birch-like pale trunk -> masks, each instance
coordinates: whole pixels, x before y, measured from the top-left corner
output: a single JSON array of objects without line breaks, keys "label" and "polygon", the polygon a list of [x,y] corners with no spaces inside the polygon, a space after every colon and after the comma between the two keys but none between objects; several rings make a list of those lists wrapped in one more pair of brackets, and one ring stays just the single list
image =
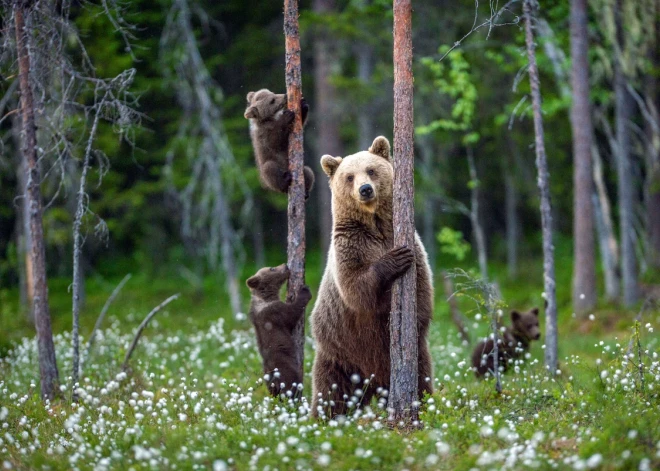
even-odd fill
[{"label": "birch-like pale trunk", "polygon": [[20,99],[20,109],[22,120],[23,155],[26,162],[27,179],[25,204],[29,207],[29,228],[32,241],[30,255],[32,271],[29,275],[34,290],[33,313],[37,334],[41,395],[42,399],[52,400],[58,392],[59,377],[53,340],[48,300],[48,290],[46,272],[46,262],[42,216],[43,212],[40,187],[41,179],[36,145],[37,145],[33,95],[30,83],[31,68],[25,17],[34,2],[27,1],[15,1],[14,6],[15,28],[19,73]]},{"label": "birch-like pale trunk", "polygon": [[[413,109],[413,87],[412,0],[394,0],[394,45],[393,52],[394,74],[394,168],[393,213],[394,247],[406,246],[414,250],[415,244],[414,201],[414,132]],[[414,406],[418,398],[418,341],[416,307],[416,268],[414,262],[405,274],[394,282],[392,289],[390,324],[390,354],[391,358],[390,385],[388,404],[390,423],[407,426],[416,425],[418,421],[418,407]]]},{"label": "birch-like pale trunk", "polygon": [[631,136],[630,125],[634,112],[634,100],[627,88],[628,78],[624,69],[625,34],[623,24],[623,0],[617,0],[614,7],[614,12],[616,35],[618,46],[615,52],[614,68],[615,96],[616,105],[615,110],[615,122],[617,149],[617,158],[619,223],[621,254],[621,268],[623,287],[623,304],[627,307],[631,306],[638,300],[638,273],[635,249],[634,220],[634,214],[635,198],[633,184],[633,174],[631,157]]},{"label": "birch-like pale trunk", "polygon": [[488,279],[487,250],[484,231],[479,218],[479,182],[472,148],[467,146],[467,158],[471,183],[470,188],[471,197],[470,218],[471,224],[473,229],[477,248],[479,265],[481,278],[485,281]]},{"label": "birch-like pale trunk", "polygon": [[544,140],[543,122],[541,108],[541,98],[539,76],[536,60],[534,37],[532,27],[533,16],[532,9],[532,0],[523,0],[523,6],[526,46],[528,59],[534,121],[535,139],[536,163],[538,174],[538,184],[541,202],[540,207],[542,226],[544,266],[544,286],[547,304],[546,311],[546,331],[545,366],[551,374],[555,374],[558,364],[558,355],[557,346],[558,340],[557,321],[556,286],[553,235],[549,175]]},{"label": "birch-like pale trunk", "polygon": [[518,258],[519,230],[518,214],[517,210],[518,200],[518,190],[511,169],[507,167],[503,169],[505,186],[505,213],[507,260],[507,270],[509,278],[513,278],[517,276]]},{"label": "birch-like pale trunk", "polygon": [[574,310],[578,313],[585,313],[595,306],[597,297],[596,290],[594,220],[592,200],[593,187],[591,146],[593,141],[591,113],[589,97],[590,86],[589,81],[587,10],[587,0],[571,0],[570,18],[572,71],[571,76],[572,96],[571,118],[573,138],[574,176],[574,211],[573,236],[574,242],[572,302]]},{"label": "birch-like pale trunk", "polygon": [[[303,129],[300,105],[302,94],[301,54],[298,15],[298,0],[284,0],[284,25],[286,60],[285,80],[286,84],[288,108],[296,114],[292,133],[289,138],[289,171],[293,177],[288,194],[288,211],[287,264],[290,273],[287,289],[287,302],[291,302],[305,283],[305,253],[306,249],[305,230],[305,199],[304,176]],[[299,370],[302,378],[304,370],[305,316],[302,316],[295,328],[293,333],[296,343],[296,353]]]}]

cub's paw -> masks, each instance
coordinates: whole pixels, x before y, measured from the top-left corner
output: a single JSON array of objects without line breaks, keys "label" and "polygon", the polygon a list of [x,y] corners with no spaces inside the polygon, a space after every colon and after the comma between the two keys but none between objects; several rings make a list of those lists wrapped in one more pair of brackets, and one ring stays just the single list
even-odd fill
[{"label": "cub's paw", "polygon": [[311,299],[312,298],[312,294],[310,289],[307,285],[303,285],[300,289],[297,296],[297,299],[302,302],[306,305]]},{"label": "cub's paw", "polygon": [[285,109],[282,113],[282,119],[284,123],[289,124],[293,123],[295,119],[295,114],[292,110],[288,109]]},{"label": "cub's paw", "polygon": [[292,180],[292,174],[288,171],[286,171],[282,173],[281,184],[280,190],[285,193],[288,192],[288,189],[291,184]]}]

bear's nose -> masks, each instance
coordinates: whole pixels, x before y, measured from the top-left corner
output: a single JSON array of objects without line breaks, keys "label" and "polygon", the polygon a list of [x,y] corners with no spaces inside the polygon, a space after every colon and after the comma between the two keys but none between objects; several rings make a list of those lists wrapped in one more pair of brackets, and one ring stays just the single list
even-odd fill
[{"label": "bear's nose", "polygon": [[365,184],[360,187],[359,192],[362,197],[366,197],[367,198],[372,196],[373,194],[373,189],[371,185],[369,184]]}]

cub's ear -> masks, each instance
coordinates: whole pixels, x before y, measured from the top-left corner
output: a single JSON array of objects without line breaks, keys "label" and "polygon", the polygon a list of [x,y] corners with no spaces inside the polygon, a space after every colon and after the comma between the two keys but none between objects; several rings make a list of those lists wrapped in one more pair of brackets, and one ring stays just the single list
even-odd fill
[{"label": "cub's ear", "polygon": [[248,93],[246,98],[248,103],[251,103],[252,101],[253,96],[254,98],[255,93],[256,92],[252,91]]},{"label": "cub's ear", "polygon": [[251,106],[246,109],[244,116],[247,119],[254,118],[252,119],[257,119],[259,115],[256,106]]},{"label": "cub's ear", "polygon": [[392,160],[390,154],[391,148],[388,139],[383,136],[378,136],[373,142],[371,146],[368,151],[372,153],[382,157],[388,160]]},{"label": "cub's ear", "polygon": [[533,314],[538,317],[539,313],[539,308],[535,307],[536,308],[533,308],[530,312]]},{"label": "cub's ear", "polygon": [[247,286],[252,289],[257,289],[259,286],[259,279],[256,277],[255,276],[248,278],[246,281]]},{"label": "cub's ear", "polygon": [[334,175],[337,169],[342,161],[342,157],[333,157],[329,155],[324,155],[321,159],[321,165],[325,173],[330,177]]},{"label": "cub's ear", "polygon": [[511,318],[513,322],[514,322],[518,321],[521,317],[521,314],[517,311],[513,310],[512,312],[511,310]]}]

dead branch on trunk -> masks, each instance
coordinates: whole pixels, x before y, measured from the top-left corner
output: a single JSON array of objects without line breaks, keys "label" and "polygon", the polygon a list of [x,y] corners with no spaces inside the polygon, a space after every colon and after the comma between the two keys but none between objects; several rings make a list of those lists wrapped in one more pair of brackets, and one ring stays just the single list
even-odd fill
[{"label": "dead branch on trunk", "polygon": [[[305,253],[306,249],[305,230],[305,201],[303,149],[303,131],[300,104],[302,96],[301,56],[298,17],[298,0],[284,0],[284,26],[286,57],[286,69],[285,74],[288,108],[296,114],[292,133],[289,138],[289,172],[293,175],[288,195],[288,212],[287,263],[290,273],[287,289],[287,302],[291,302],[305,282]],[[296,355],[298,360],[301,377],[304,370],[304,346],[305,336],[304,332],[305,320],[304,315],[294,329],[294,336],[296,340]]]},{"label": "dead branch on trunk", "polygon": [[128,282],[132,275],[130,273],[125,276],[115,288],[108,299],[106,301],[102,309],[91,333],[87,345],[85,358],[89,358],[90,354],[96,338],[96,334],[102,324],[110,306],[121,290],[126,283]]},{"label": "dead branch on trunk", "polygon": [[532,30],[533,10],[532,0],[523,0],[523,7],[525,22],[525,35],[529,67],[529,75],[533,108],[535,139],[536,163],[538,174],[538,183],[541,199],[540,207],[542,226],[544,265],[544,285],[547,303],[546,312],[546,336],[545,365],[551,374],[556,374],[558,362],[557,353],[557,321],[556,288],[552,218],[550,195],[549,175],[544,142],[544,136],[541,106],[541,98],[539,77],[536,59],[534,38]]},{"label": "dead branch on trunk", "polygon": [[121,368],[124,372],[128,367],[128,363],[131,356],[136,347],[139,340],[144,330],[153,317],[164,307],[171,302],[178,298],[181,294],[175,294],[164,301],[150,312],[142,322],[137,329],[135,335],[131,344],[127,352],[123,363]]}]

